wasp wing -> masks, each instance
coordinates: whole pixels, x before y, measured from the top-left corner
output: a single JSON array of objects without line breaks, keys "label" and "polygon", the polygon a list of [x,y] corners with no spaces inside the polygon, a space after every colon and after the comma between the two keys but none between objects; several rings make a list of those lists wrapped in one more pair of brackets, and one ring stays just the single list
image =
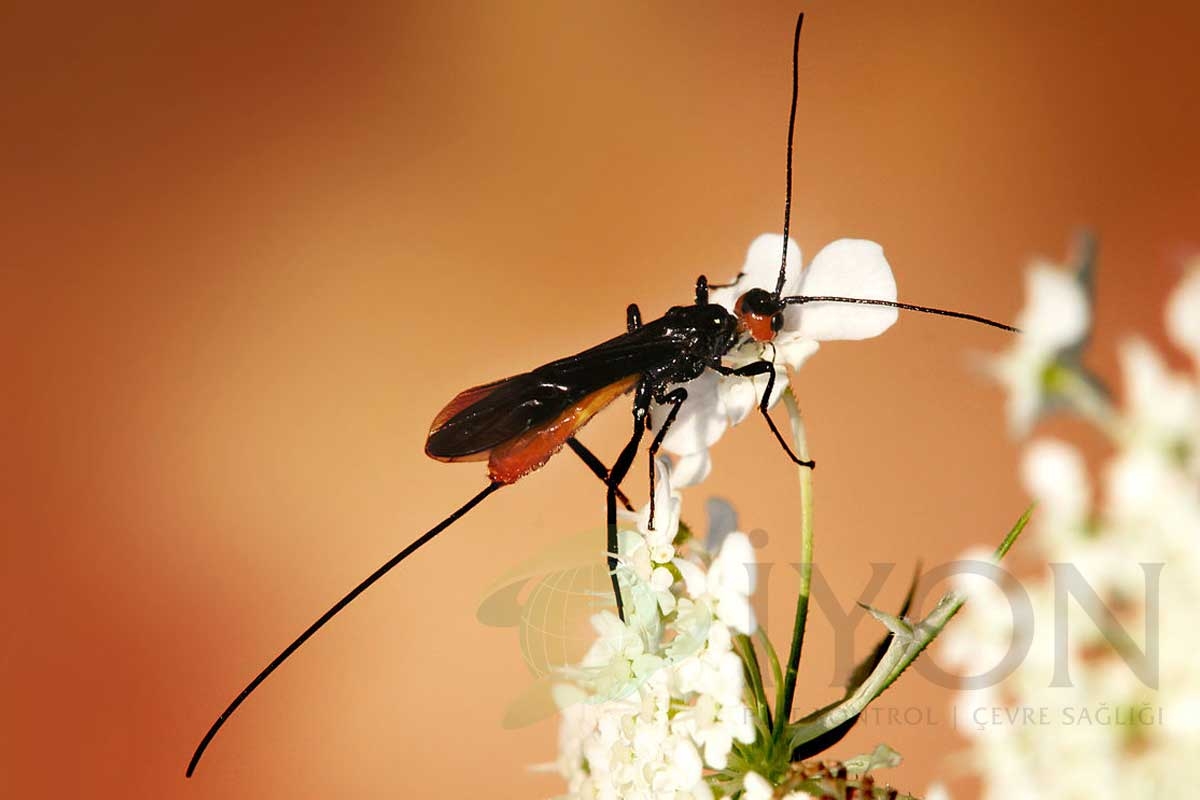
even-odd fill
[{"label": "wasp wing", "polygon": [[621,391],[632,387],[631,378],[669,361],[677,355],[678,347],[672,338],[655,329],[644,328],[621,335],[578,354],[561,359],[528,372],[466,390],[453,399],[435,418],[426,445],[426,453],[435,459],[449,461],[483,459],[493,449],[530,431],[553,422],[589,397],[603,397],[609,402],[618,395],[602,392],[605,388],[627,383]]}]

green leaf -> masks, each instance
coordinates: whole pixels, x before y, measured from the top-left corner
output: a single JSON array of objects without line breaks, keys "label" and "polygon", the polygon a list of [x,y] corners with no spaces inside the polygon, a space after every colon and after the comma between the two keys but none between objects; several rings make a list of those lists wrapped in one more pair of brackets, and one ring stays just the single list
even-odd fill
[{"label": "green leaf", "polygon": [[[949,591],[940,600],[931,613],[915,625],[879,612],[873,612],[892,632],[886,651],[868,677],[842,700],[787,727],[789,746],[793,751],[805,744],[829,736],[831,732],[849,724],[875,699],[891,686],[945,627],[966,601],[965,597]],[[1032,505],[1016,522],[995,552],[997,562],[1006,555],[1028,523],[1032,510]]]},{"label": "green leaf", "polygon": [[858,604],[884,625],[892,635],[906,641],[911,641],[914,635],[913,627],[901,617],[889,614],[864,603]]},{"label": "green leaf", "polygon": [[[883,658],[894,635],[889,632],[876,646],[867,657],[858,664],[850,674],[842,699],[848,698],[852,694],[865,682]],[[814,756],[830,748],[844,737],[860,718],[856,715],[825,734],[806,743],[802,749],[792,752],[791,756],[792,760],[800,760]],[[919,563],[915,570],[906,596],[897,616],[904,618],[911,609],[919,582],[921,572]],[[839,701],[835,702],[812,712],[797,722],[809,722],[834,708]]]}]

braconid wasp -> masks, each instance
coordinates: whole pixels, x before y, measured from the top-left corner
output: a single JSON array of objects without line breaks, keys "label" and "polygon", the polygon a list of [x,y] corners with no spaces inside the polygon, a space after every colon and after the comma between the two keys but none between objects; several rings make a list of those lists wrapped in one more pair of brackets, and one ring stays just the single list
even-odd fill
[{"label": "braconid wasp", "polygon": [[[709,301],[709,284],[703,274],[696,280],[693,304],[672,307],[660,318],[644,322],[636,303],[626,309],[626,331],[591,348],[518,375],[467,389],[454,398],[434,419],[425,448],[428,456],[444,462],[487,460],[489,482],[481,491],[374,571],[325,612],[263,668],[218,716],[198,745],[185,771],[190,778],[213,737],[244,700],[282,663],[339,612],[393,568],[500,489],[538,469],[566,445],[606,486],[607,557],[618,613],[624,615],[617,575],[617,501],[633,510],[620,487],[630,469],[649,424],[650,409],[655,402],[669,408],[649,445],[651,521],[653,525],[654,459],[688,394],[682,385],[709,370],[728,376],[766,376],[766,388],[757,408],[788,457],[797,465],[813,467],[794,454],[768,412],[776,373],[772,361],[764,358],[736,368],[723,364],[723,357],[741,343],[751,341],[769,345],[781,327],[787,306],[820,303],[872,305],[952,317],[1016,333],[1015,327],[972,314],[882,299],[835,296],[784,295],[791,205],[793,146],[798,89],[798,47],[804,15],[799,14],[795,27],[792,64],[792,89],[787,136],[782,256],[774,291],[756,288],[742,294],[732,311]],[[576,438],[576,434],[597,413],[628,392],[633,394],[633,432],[610,470]]]}]

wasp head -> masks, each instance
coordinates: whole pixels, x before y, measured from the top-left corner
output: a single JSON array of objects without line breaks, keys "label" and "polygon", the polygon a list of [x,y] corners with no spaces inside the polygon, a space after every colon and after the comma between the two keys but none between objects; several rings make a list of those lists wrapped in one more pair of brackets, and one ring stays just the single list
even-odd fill
[{"label": "wasp head", "polygon": [[754,288],[741,295],[736,302],[734,310],[738,320],[738,330],[747,333],[756,341],[761,342],[771,341],[784,325],[783,304],[773,293],[761,288]]}]

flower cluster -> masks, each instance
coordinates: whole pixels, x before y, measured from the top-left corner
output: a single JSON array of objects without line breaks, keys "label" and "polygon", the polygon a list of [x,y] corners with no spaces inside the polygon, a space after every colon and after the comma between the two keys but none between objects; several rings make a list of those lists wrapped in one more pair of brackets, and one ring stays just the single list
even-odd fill
[{"label": "flower cluster", "polygon": [[714,794],[703,777],[705,769],[724,770],[735,742],[753,743],[756,733],[751,711],[744,699],[745,683],[742,662],[733,647],[734,635],[753,633],[756,625],[749,601],[754,585],[753,551],[745,534],[730,531],[708,549],[690,537],[678,550],[672,545],[679,533],[679,494],[672,486],[670,464],[664,460],[658,466],[655,529],[648,527],[648,508],[636,517],[637,529],[621,531],[628,618],[625,624],[607,610],[592,617],[598,638],[578,669],[567,674],[573,681],[556,688],[556,700],[562,710],[559,766],[573,798],[711,798]]},{"label": "flower cluster", "polygon": [[[1174,794],[1169,777],[1200,758],[1200,665],[1196,657],[1192,621],[1200,602],[1200,320],[1200,266],[1198,262],[1170,298],[1166,315],[1166,335],[1194,364],[1189,374],[1171,372],[1162,354],[1142,338],[1128,338],[1118,350],[1123,390],[1119,406],[1079,367],[1077,354],[1061,357],[1084,337],[1091,308],[1075,274],[1040,266],[1031,271],[1026,319],[1035,340],[1019,344],[999,362],[1018,430],[1027,429],[1054,392],[1058,404],[1087,418],[1107,437],[1114,451],[1093,479],[1082,452],[1067,442],[1042,437],[1028,445],[1022,463],[1023,484],[1039,504],[1034,537],[1049,566],[1045,574],[1002,593],[993,582],[975,577],[963,588],[971,597],[965,622],[948,636],[951,654],[973,675],[995,669],[1010,647],[1029,652],[992,681],[968,690],[958,705],[962,728],[974,735],[973,762],[984,780],[984,797],[1156,797]],[[1047,382],[1048,365],[1057,374]]]}]

